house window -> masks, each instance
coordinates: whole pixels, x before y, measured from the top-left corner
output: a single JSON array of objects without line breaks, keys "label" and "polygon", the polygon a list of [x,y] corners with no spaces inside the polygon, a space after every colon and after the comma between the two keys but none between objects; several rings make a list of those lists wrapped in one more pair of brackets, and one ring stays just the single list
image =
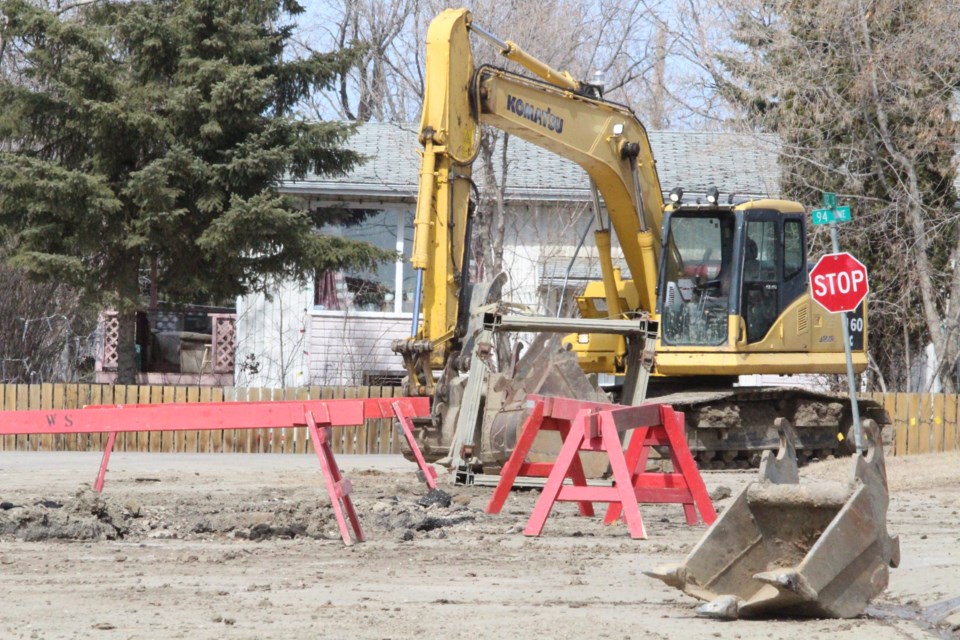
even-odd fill
[{"label": "house window", "polygon": [[322,229],[324,233],[367,242],[381,249],[397,252],[400,257],[395,261],[383,263],[377,269],[365,271],[319,272],[315,275],[314,289],[314,307],[318,310],[343,310],[373,312],[391,312],[398,313],[411,311],[415,281],[413,269],[405,257],[412,247],[413,229],[413,213],[407,210],[395,209],[385,209],[371,216],[356,227],[330,227]]}]

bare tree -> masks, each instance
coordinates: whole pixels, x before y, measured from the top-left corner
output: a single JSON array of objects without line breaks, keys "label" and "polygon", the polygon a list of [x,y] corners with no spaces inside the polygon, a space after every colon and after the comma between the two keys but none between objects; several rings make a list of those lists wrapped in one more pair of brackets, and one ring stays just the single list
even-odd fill
[{"label": "bare tree", "polygon": [[341,49],[354,44],[362,45],[347,72],[340,74],[334,90],[318,93],[308,106],[314,115],[323,118],[333,117],[353,121],[411,121],[418,115],[423,88],[422,64],[423,32],[424,25],[418,0],[339,0],[319,7],[317,12],[302,22],[299,39],[302,46],[309,50],[326,50],[332,47]]},{"label": "bare tree", "polygon": [[14,267],[8,266],[0,258],[0,289],[4,292],[0,299],[0,383],[73,382],[92,372],[95,318],[87,311],[78,292],[65,285],[31,281],[26,274]]},{"label": "bare tree", "polygon": [[[471,6],[474,22],[503,38],[513,40],[540,59],[585,81],[603,78],[608,98],[634,107],[640,119],[656,129],[705,121],[710,107],[697,102],[698,112],[691,116],[696,101],[688,95],[685,82],[691,75],[706,76],[699,66],[692,72],[690,60],[705,57],[713,23],[696,13],[700,25],[694,37],[676,27],[685,5],[679,0],[547,0],[534,8],[529,4],[479,0]],[[360,41],[365,50],[334,90],[318,95],[311,108],[316,115],[363,121],[413,121],[419,114],[424,84],[422,65],[426,31],[431,20],[447,6],[439,0],[340,0],[324,7],[303,27],[302,40],[318,50]],[[510,137],[495,128],[483,128],[475,173],[481,196],[475,223],[475,277],[492,278],[503,268],[507,195],[510,190]],[[478,39],[473,48],[476,65],[491,64],[522,73],[529,73],[501,57],[496,48]]]},{"label": "bare tree", "polygon": [[[745,109],[750,126],[779,133],[782,140],[783,192],[804,202],[815,202],[821,190],[837,191],[856,207],[857,224],[843,226],[841,239],[871,266],[871,354],[887,382],[909,379],[909,351],[920,353],[927,342],[933,345],[937,371],[947,392],[957,389],[956,370],[960,347],[960,225],[955,187],[958,131],[954,113],[960,74],[960,47],[956,43],[960,14],[951,3],[916,0],[837,0],[830,2],[741,1],[733,6],[739,48],[730,48],[718,57],[723,64],[718,86],[727,99]],[[823,247],[824,237],[814,238]]]}]

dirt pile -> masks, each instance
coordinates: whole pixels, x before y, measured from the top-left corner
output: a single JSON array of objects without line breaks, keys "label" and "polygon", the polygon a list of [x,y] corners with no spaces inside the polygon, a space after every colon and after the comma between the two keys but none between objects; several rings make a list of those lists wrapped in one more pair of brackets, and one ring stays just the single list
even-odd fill
[{"label": "dirt pile", "polygon": [[[74,540],[214,539],[219,537],[256,541],[303,538],[320,539],[340,539],[340,534],[328,496],[321,494],[285,496],[273,491],[259,492],[244,502],[227,504],[212,495],[184,497],[172,504],[141,504],[132,498],[121,504],[109,497],[84,488],[68,499],[25,499],[21,496],[0,501],[0,539],[35,541],[51,539]],[[425,495],[403,492],[395,494],[358,495],[354,500],[367,535],[408,541],[427,534],[445,538],[444,529],[473,522],[482,513],[471,511],[462,500],[456,501],[442,490],[435,490]]]},{"label": "dirt pile", "polygon": [[[641,508],[649,539],[632,541],[623,524],[602,525],[603,504],[595,518],[580,517],[576,503],[556,504],[539,539],[521,535],[540,494],[537,490],[512,491],[499,515],[483,513],[493,488],[444,485],[431,494],[408,467],[371,470],[351,465],[350,455],[337,458],[354,487],[352,495],[367,542],[344,547],[315,460],[305,456],[135,454],[117,456],[102,497],[76,491],[79,476],[96,467],[98,459],[80,454],[0,452],[0,527],[0,597],[4,601],[0,638],[249,638],[287,640],[311,633],[333,638],[381,639],[437,636],[437,616],[456,621],[479,640],[536,637],[617,639],[629,637],[843,640],[954,637],[960,630],[960,545],[958,519],[957,457],[887,459],[892,492],[888,528],[901,536],[902,563],[892,574],[889,588],[866,615],[854,620],[794,620],[717,622],[695,616],[696,600],[643,575],[642,571],[682,560],[704,535],[706,527],[687,525],[680,505],[643,504]],[[702,474],[718,510],[728,506],[757,471],[714,471]],[[808,464],[801,472],[808,483],[848,476],[849,460]],[[25,543],[38,530],[48,539]]]},{"label": "dirt pile", "polygon": [[26,504],[18,504],[12,501],[0,501],[0,537],[31,541],[54,539],[85,540],[113,540],[124,538],[130,529],[130,521],[139,515],[106,499],[87,488],[80,488],[72,498],[61,501],[43,498]]}]

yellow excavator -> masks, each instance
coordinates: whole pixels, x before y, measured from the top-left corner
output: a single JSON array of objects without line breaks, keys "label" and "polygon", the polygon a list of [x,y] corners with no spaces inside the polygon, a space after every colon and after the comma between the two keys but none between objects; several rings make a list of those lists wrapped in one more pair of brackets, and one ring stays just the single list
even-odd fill
[{"label": "yellow excavator", "polygon": [[[393,343],[405,362],[407,393],[433,396],[433,416],[418,425],[418,440],[428,460],[495,473],[512,453],[528,393],[606,399],[588,375],[607,372],[620,381],[618,401],[630,405],[655,397],[685,413],[688,444],[702,468],[757,466],[763,451],[778,448],[777,417],[794,424],[798,458],[825,457],[844,445],[853,421],[851,405],[844,396],[795,389],[734,387],[741,374],[846,373],[841,321],[847,320],[855,370],[865,370],[867,325],[864,305],[846,316],[831,315],[812,301],[808,288],[808,266],[804,207],[795,202],[769,199],[722,203],[718,187],[686,202],[681,185],[671,191],[666,204],[646,131],[629,108],[603,99],[602,89],[542,63],[512,42],[503,41],[474,24],[468,10],[447,9],[432,21],[427,34],[425,93],[419,140],[423,146],[412,258],[418,280],[411,338]],[[593,196],[595,239],[603,280],[588,284],[577,300],[579,318],[544,318],[514,313],[499,301],[504,275],[489,282],[469,282],[471,224],[474,213],[472,166],[478,154],[480,125],[495,127],[575,162],[586,171]],[[530,77],[487,65],[474,67],[470,34],[492,42],[503,56],[534,74]],[[538,335],[520,357],[498,361],[494,344],[496,331]],[[887,422],[879,405],[860,401],[863,416]],[[616,268],[611,254],[614,233],[630,276]]]}]

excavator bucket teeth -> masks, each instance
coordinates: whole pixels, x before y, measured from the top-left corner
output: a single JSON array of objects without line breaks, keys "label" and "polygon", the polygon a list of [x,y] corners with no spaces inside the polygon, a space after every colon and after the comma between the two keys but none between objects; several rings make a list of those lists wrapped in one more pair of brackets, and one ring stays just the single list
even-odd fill
[{"label": "excavator bucket teeth", "polygon": [[765,452],[759,481],[747,486],[709,530],[682,564],[663,567],[645,573],[708,603],[697,609],[701,615],[724,618],[797,616],[849,618],[862,614],[868,602],[887,587],[890,568],[899,564],[899,539],[889,536],[886,527],[888,492],[879,430],[873,420],[866,420],[863,425],[868,447],[864,456],[854,456],[852,474],[848,482],[801,485],[797,478],[791,431],[787,421],[778,421],[782,447],[775,459],[772,452]]},{"label": "excavator bucket teeth", "polygon": [[[529,412],[526,402],[527,394],[577,398],[590,401],[609,402],[608,396],[591,382],[579,366],[575,355],[563,347],[560,336],[555,334],[540,334],[534,339],[514,368],[512,374],[491,374],[486,394],[482,435],[481,460],[485,471],[497,471],[507,460],[515,447],[519,433]],[[532,462],[553,460],[560,449],[560,437],[554,432],[543,432],[537,437],[527,459]],[[599,477],[607,468],[597,455],[597,461],[585,460],[585,470],[588,476]]]}]

